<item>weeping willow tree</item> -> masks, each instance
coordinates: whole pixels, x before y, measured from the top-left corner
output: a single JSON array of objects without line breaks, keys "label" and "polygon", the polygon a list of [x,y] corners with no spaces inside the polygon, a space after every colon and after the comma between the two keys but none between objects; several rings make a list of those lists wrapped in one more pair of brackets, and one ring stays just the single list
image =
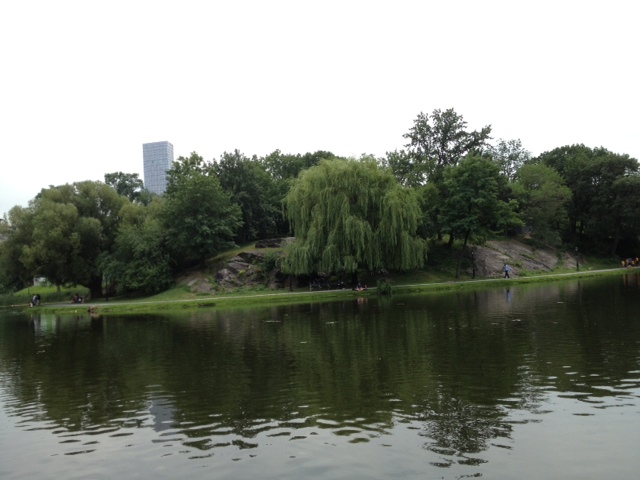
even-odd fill
[{"label": "weeping willow tree", "polygon": [[415,192],[401,186],[390,171],[380,168],[374,159],[366,158],[359,160],[324,160],[320,164],[301,173],[285,199],[285,210],[296,239],[289,249],[283,263],[283,271],[294,275],[339,272],[353,273],[359,269],[378,270],[384,268],[394,270],[404,270],[423,267],[426,255],[426,242],[416,235],[421,212]]}]

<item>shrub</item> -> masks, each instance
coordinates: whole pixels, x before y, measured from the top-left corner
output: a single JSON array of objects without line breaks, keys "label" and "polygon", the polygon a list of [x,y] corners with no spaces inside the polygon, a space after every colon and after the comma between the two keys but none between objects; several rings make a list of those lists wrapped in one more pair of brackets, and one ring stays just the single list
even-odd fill
[{"label": "shrub", "polygon": [[279,267],[281,262],[281,255],[276,252],[270,252],[265,255],[261,266],[264,272],[268,273],[275,269]]},{"label": "shrub", "polygon": [[392,293],[392,286],[390,281],[386,278],[382,278],[377,280],[377,291],[378,295],[391,295]]}]

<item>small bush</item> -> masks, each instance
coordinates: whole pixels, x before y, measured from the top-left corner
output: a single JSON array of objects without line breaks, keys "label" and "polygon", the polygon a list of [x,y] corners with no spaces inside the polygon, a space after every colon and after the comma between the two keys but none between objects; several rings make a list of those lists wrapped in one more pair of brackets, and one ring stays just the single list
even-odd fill
[{"label": "small bush", "polygon": [[392,286],[391,282],[387,279],[386,278],[382,278],[377,280],[377,293],[380,295],[391,295],[392,293]]},{"label": "small bush", "polygon": [[267,274],[280,266],[281,259],[281,255],[276,252],[268,252],[264,257],[261,267]]}]

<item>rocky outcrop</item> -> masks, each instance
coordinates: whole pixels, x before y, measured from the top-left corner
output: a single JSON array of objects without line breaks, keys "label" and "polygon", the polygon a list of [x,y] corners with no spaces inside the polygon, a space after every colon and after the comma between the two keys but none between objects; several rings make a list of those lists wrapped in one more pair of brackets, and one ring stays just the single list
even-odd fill
[{"label": "rocky outcrop", "polygon": [[[274,253],[259,250],[269,248],[280,248],[293,240],[293,238],[277,238],[257,242],[255,249],[242,252],[232,258],[209,265],[206,271],[195,271],[185,275],[178,283],[187,287],[193,294],[213,294],[231,291],[244,287],[250,288],[263,287],[271,290],[298,287],[298,280],[304,284],[311,280],[306,277],[285,276],[275,265],[274,259],[268,257]],[[535,248],[523,242],[514,240],[491,240],[480,246],[468,247],[467,258],[470,260],[472,250],[475,264],[476,278],[495,278],[503,276],[505,262],[510,265],[512,276],[518,277],[522,271],[551,271],[561,266],[568,268],[575,268],[575,255],[557,252],[549,249]],[[586,259],[581,256],[580,265],[586,263]],[[466,273],[472,275],[472,269],[468,268]]]},{"label": "rocky outcrop", "polygon": [[254,288],[261,285],[271,289],[284,288],[287,277],[278,270],[264,271],[265,260],[267,253],[257,250],[242,252],[232,258],[210,265],[207,272],[199,271],[191,272],[177,282],[187,287],[194,294],[213,294],[217,292],[234,290],[241,287]]},{"label": "rocky outcrop", "polygon": [[235,288],[243,286],[254,286],[259,283],[264,283],[265,278],[260,265],[263,255],[255,254],[251,252],[243,252],[242,254],[232,258],[220,269],[215,273],[215,279],[218,286],[224,289]]},{"label": "rocky outcrop", "polygon": [[[575,255],[561,254],[553,250],[541,248],[536,248],[516,240],[502,240],[498,241],[488,241],[485,245],[475,247],[474,255],[477,277],[487,278],[504,276],[504,265],[509,263],[513,275],[518,276],[520,271],[551,271],[560,266],[568,268],[575,267]],[[472,273],[470,268],[467,273]]]}]

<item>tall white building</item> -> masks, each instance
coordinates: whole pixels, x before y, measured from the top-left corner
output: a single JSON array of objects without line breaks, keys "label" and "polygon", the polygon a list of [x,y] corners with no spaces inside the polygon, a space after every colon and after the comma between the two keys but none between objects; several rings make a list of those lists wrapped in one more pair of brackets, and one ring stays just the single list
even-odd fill
[{"label": "tall white building", "polygon": [[143,144],[144,180],[144,184],[146,189],[159,195],[165,192],[167,184],[167,177],[166,173],[172,166],[174,158],[173,149],[173,145],[166,141],[156,142]]}]

